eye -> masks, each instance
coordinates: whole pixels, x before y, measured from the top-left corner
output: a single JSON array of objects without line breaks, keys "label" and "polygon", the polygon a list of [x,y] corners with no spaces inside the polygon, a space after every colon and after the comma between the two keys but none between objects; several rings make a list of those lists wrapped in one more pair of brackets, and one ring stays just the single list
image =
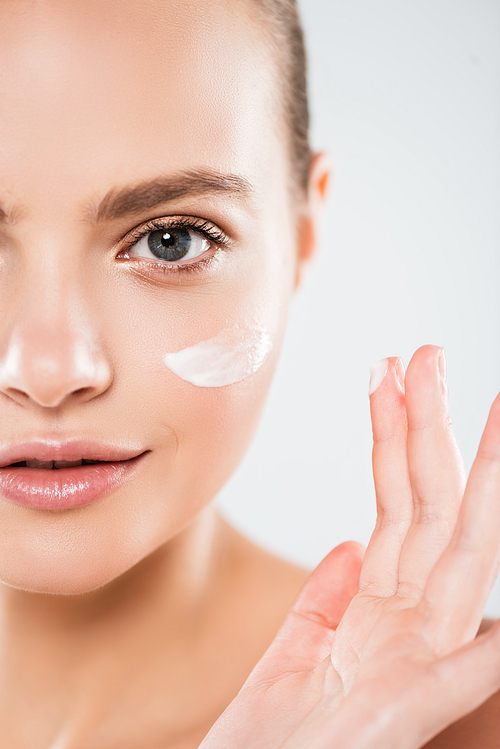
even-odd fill
[{"label": "eye", "polygon": [[168,227],[152,231],[142,237],[129,248],[126,254],[130,257],[143,257],[151,259],[161,260],[172,263],[197,258],[210,248],[211,242],[196,232],[184,227]]},{"label": "eye", "polygon": [[180,273],[208,273],[211,268],[216,266],[224,252],[232,249],[233,242],[224,231],[207,219],[180,215],[154,219],[132,230],[123,240],[122,250],[116,255],[116,260],[145,259],[150,262],[134,264],[135,270],[143,274],[159,274],[163,277],[180,279]]}]

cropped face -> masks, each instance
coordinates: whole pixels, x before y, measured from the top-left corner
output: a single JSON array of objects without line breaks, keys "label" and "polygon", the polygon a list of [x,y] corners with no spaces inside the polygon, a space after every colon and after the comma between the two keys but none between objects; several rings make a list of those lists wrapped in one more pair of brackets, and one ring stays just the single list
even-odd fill
[{"label": "cropped face", "polygon": [[[290,170],[272,63],[261,30],[247,3],[224,0],[42,0],[38,2],[7,0],[0,9],[0,204],[0,580],[23,589],[67,594],[90,591],[116,577],[180,532],[214,496],[240,461],[255,428],[278,355],[297,264],[295,226],[289,198]],[[180,360],[167,356],[207,341]],[[62,461],[99,460],[96,464],[65,467]]]}]

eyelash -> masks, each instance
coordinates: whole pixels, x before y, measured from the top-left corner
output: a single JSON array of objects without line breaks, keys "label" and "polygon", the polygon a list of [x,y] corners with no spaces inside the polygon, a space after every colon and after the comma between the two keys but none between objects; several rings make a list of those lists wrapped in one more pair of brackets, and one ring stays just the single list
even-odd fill
[{"label": "eyelash", "polygon": [[[199,234],[212,243],[219,249],[230,247],[232,243],[224,233],[208,220],[182,216],[165,219],[154,219],[132,231],[127,239],[125,248],[121,250],[119,254],[126,253],[142,238],[155,231],[181,228],[189,230]],[[148,266],[152,266],[153,270],[164,274],[173,273],[190,273],[202,271],[216,257],[214,253],[197,261],[189,263],[168,263],[164,261],[154,261],[143,258]]]}]

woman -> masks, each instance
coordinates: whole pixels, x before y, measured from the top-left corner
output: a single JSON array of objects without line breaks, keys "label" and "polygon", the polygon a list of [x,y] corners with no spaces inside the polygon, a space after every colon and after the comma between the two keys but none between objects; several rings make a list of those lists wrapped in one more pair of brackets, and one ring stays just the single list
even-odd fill
[{"label": "woman", "polygon": [[[1,275],[0,380],[3,433],[0,447],[2,664],[1,746],[36,748],[219,747],[418,747],[488,698],[500,687],[499,628],[473,641],[498,562],[500,403],[494,406],[459,514],[465,479],[448,421],[443,351],[430,345],[417,351],[405,376],[399,359],[385,360],[374,371],[371,402],[375,438],[374,467],[380,518],[359,577],[362,552],[356,543],[335,549],[312,576],[259,550],[222,521],[208,504],[240,461],[256,426],[280,348],[288,306],[316,243],[316,224],[329,177],[325,157],[309,155],[300,33],[291,3],[257,1],[122,0],[82,2],[9,0],[1,9]],[[305,581],[309,580],[276,638],[276,634]]]}]

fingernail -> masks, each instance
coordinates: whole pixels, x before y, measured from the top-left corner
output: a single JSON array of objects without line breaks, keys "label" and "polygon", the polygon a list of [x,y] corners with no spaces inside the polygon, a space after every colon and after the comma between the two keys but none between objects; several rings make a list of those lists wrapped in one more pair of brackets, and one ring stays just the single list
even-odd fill
[{"label": "fingernail", "polygon": [[438,366],[439,372],[442,380],[446,385],[447,377],[447,371],[445,351],[444,348],[441,348],[438,358]]},{"label": "fingernail", "polygon": [[389,360],[386,358],[379,361],[370,364],[370,372],[369,393],[370,397],[378,388],[381,384],[387,372],[388,368]]}]

